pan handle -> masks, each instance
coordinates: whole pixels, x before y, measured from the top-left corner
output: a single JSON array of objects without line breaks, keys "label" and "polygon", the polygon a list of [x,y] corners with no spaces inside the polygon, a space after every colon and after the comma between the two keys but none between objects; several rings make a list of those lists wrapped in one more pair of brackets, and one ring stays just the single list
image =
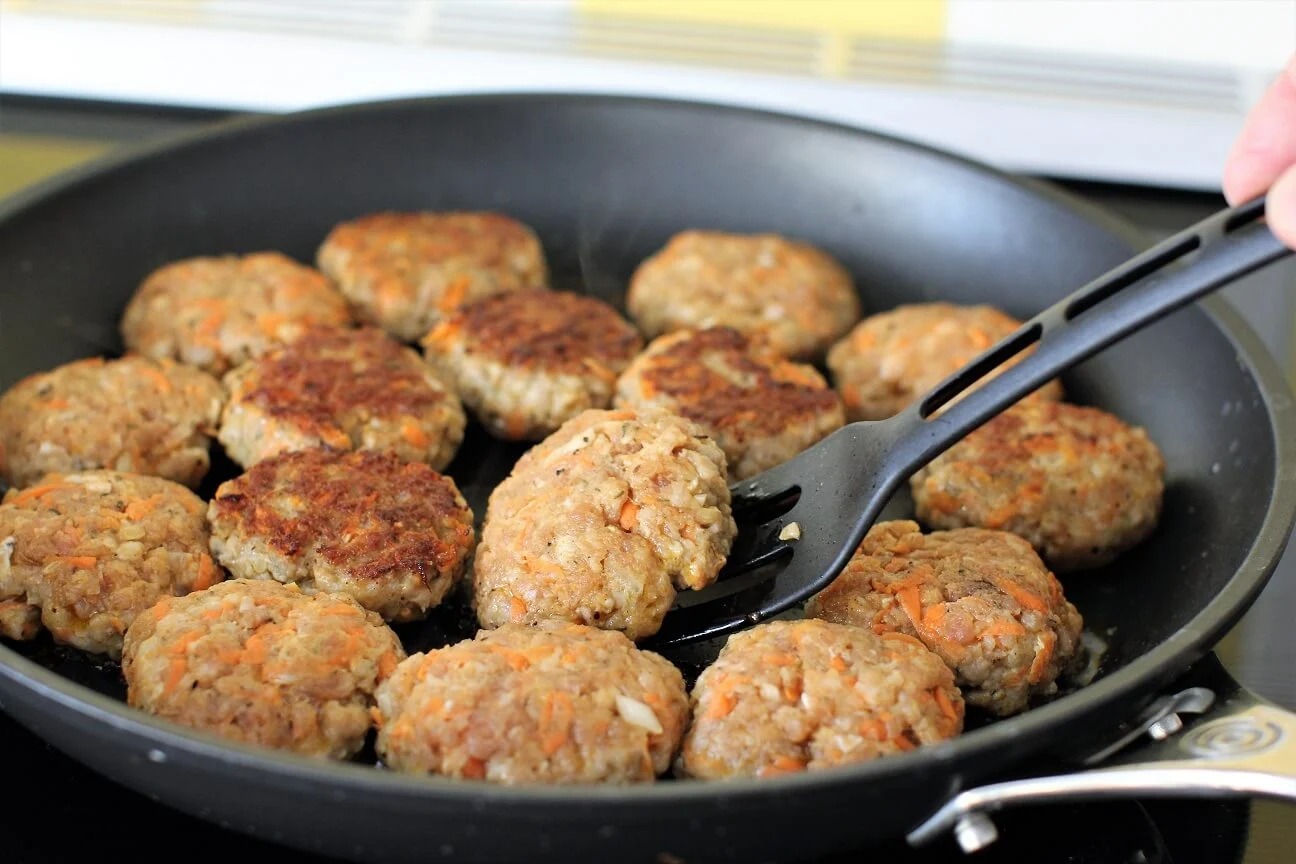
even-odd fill
[{"label": "pan handle", "polygon": [[1235,682],[1212,655],[1203,664],[1210,687],[1192,687],[1156,700],[1121,738],[1082,761],[1085,766],[1102,763],[1103,767],[1069,773],[1007,781],[969,789],[957,795],[905,836],[911,846],[925,846],[950,831],[966,854],[991,845],[999,835],[989,813],[1014,805],[1134,797],[1260,797],[1296,803],[1296,715],[1254,694]]}]

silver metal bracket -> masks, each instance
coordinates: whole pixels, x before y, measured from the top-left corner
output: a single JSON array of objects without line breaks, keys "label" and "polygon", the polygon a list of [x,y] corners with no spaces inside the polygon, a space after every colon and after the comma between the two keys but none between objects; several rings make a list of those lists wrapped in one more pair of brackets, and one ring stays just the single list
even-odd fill
[{"label": "silver metal bracket", "polygon": [[[1031,778],[987,785],[961,792],[906,836],[910,846],[924,846],[950,831],[966,854],[981,850],[999,838],[997,829],[989,814],[1011,805],[1133,797],[1263,797],[1296,802],[1296,715],[1239,690],[1221,703],[1208,719],[1186,723],[1182,715],[1204,713],[1216,702],[1213,691],[1196,686],[1159,700],[1143,713],[1130,731],[1084,761],[1086,765],[1109,761],[1104,767],[1067,774]],[[1131,755],[1124,752],[1141,738],[1146,742]]]}]

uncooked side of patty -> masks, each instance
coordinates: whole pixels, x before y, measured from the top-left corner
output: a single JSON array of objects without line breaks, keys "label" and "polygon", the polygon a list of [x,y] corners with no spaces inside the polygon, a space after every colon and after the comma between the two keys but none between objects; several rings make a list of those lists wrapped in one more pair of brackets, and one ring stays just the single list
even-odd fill
[{"label": "uncooked side of patty", "polygon": [[713,326],[729,326],[748,334],[763,333],[774,350],[793,359],[816,360],[860,318],[860,306],[851,275],[828,254],[808,244],[772,234],[741,234],[694,230],[675,234],[663,249],[640,264],[628,285],[627,305],[631,315],[649,337],[684,328],[701,329]]},{"label": "uncooked side of patty", "polygon": [[210,469],[210,449],[225,395],[219,382],[205,373],[170,361],[130,356],[114,360],[91,357],[23,378],[0,397],[0,470],[13,486],[27,486],[48,473],[83,471],[101,468],[159,476],[195,488]]},{"label": "uncooked side of patty", "polygon": [[699,589],[714,582],[736,535],[722,450],[686,419],[658,412],[592,410],[582,413],[524,455],[490,497],[474,565],[474,603],[480,624],[486,628],[556,619],[620,630],[635,640],[655,633],[675,598],[675,587]]},{"label": "uncooked side of patty", "polygon": [[684,416],[696,423],[724,449],[730,482],[745,480],[789,459],[844,425],[843,403],[813,366],[788,361],[769,348],[762,336],[748,337],[733,328],[719,327],[700,330],[681,330],[656,338],[617,381],[616,405],[623,407],[664,410]]},{"label": "uncooked side of patty", "polygon": [[814,620],[786,621],[777,619],[731,635],[714,663],[701,673],[691,694],[692,718],[676,768],[677,775],[705,779],[762,778],[871,760],[946,740],[962,733],[965,703],[947,666],[916,639],[900,633],[877,635],[863,628]]},{"label": "uncooked side of patty", "polygon": [[207,589],[225,577],[209,554],[204,502],[186,487],[160,478],[100,470],[74,474],[46,476],[39,485],[8,492],[0,504],[0,635],[20,640],[34,637],[42,623],[58,641],[91,653],[120,656],[123,635],[134,619],[160,599]]},{"label": "uncooked side of patty", "polygon": [[366,611],[348,596],[303,593],[296,586],[267,581],[230,580],[199,594],[159,602],[138,617],[127,632],[122,659],[128,704],[147,713],[231,740],[322,758],[344,759],[359,751],[371,726],[375,691],[405,657],[400,641],[376,613]]},{"label": "uncooked side of patty", "polygon": [[220,375],[242,362],[297,339],[312,325],[343,326],[352,320],[346,301],[323,274],[278,252],[259,252],[241,256],[233,255],[197,257],[170,263],[153,272],[141,284],[127,306],[120,325],[127,349],[152,357],[174,359]]},{"label": "uncooked side of patty", "polygon": [[616,379],[643,346],[642,337],[607,304],[593,297],[548,290],[522,290],[494,296],[465,306],[437,325],[423,341],[428,361],[457,391],[460,397],[495,436],[509,440],[540,440],[583,410],[610,406]]},{"label": "uncooked side of patty", "polygon": [[425,462],[439,471],[450,462],[462,441],[467,419],[457,395],[430,370],[414,349],[397,343],[375,328],[364,327],[355,329],[316,328],[292,344],[238,367],[223,378],[230,397],[222,414],[219,439],[229,455],[243,467],[284,452],[322,447],[338,450],[391,450],[407,461]]},{"label": "uncooked side of patty", "polygon": [[899,632],[918,638],[951,667],[968,703],[1004,717],[1026,709],[1031,698],[1057,692],[1056,679],[1078,658],[1083,619],[1063,594],[1062,587],[1027,541],[1008,532],[968,528],[922,534],[917,523],[905,520],[879,523],[871,528],[849,563],[833,583],[807,603],[806,614],[824,620],[863,627],[876,633]]},{"label": "uncooked side of patty", "polygon": [[364,451],[347,453],[318,449],[286,453],[258,462],[244,474],[221,485],[209,507],[212,552],[234,577],[298,583],[306,592],[345,593],[390,622],[423,619],[461,577],[474,544],[473,515],[454,482],[424,464],[404,462],[391,452]]},{"label": "uncooked side of patty", "polygon": [[1165,463],[1160,450],[1142,428],[1134,427],[1100,409],[1053,402],[1019,403],[976,430],[912,476],[911,489],[919,521],[934,528],[981,527],[1008,531],[1027,539],[1056,573],[1103,566],[1147,537],[1158,524],[1163,500]]},{"label": "uncooked side of patty", "polygon": [[[964,306],[937,302],[907,305],[865,318],[829,350],[826,362],[852,421],[884,419],[900,412],[999,341],[1015,332],[1023,323],[990,305]],[[1025,398],[1058,401],[1064,396],[1060,382],[1054,379]],[[1013,365],[1027,354],[1022,354],[992,371],[983,382]]]},{"label": "uncooked side of patty", "polygon": [[386,765],[401,772],[439,775],[504,784],[645,783],[668,770],[688,721],[688,699],[681,673],[663,657],[638,649],[622,634],[563,622],[542,622],[534,626],[508,625],[448,647],[409,657],[378,690],[379,732],[376,749]]},{"label": "uncooked side of patty", "polygon": [[377,325],[406,342],[421,338],[437,322],[463,304],[508,291],[547,287],[548,272],[541,244],[531,228],[510,217],[493,212],[385,212],[366,215],[333,227],[316,254],[319,268],[335,280],[361,320]]}]

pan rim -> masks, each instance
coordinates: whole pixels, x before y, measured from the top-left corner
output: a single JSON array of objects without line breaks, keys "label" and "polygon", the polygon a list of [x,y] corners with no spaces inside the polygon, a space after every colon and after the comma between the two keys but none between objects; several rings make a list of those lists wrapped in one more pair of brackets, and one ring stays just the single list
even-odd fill
[{"label": "pan rim", "polygon": [[[1209,651],[1221,635],[1247,610],[1268,581],[1296,520],[1296,408],[1283,372],[1251,327],[1218,295],[1198,304],[1255,376],[1275,444],[1276,485],[1263,521],[1240,565],[1216,596],[1176,633],[1124,667],[1066,697],[953,739],[891,758],[769,780],[681,781],[637,785],[509,786],[470,783],[439,777],[410,776],[352,763],[330,763],[229,741],[151,716],[60,675],[0,644],[0,678],[43,700],[131,734],[150,747],[173,749],[187,758],[214,760],[226,770],[254,770],[273,782],[318,784],[358,794],[379,794],[426,802],[436,800],[454,803],[481,800],[524,808],[566,801],[615,807],[772,796],[830,785],[882,781],[899,774],[930,771],[1037,735],[1069,716],[1148,692],[1148,680],[1167,679]],[[1137,230],[1113,214],[1040,181],[1019,177],[939,148],[862,127],[771,110],[694,100],[584,92],[497,92],[353,102],[285,114],[237,116],[99,158],[23,189],[0,205],[0,226],[31,208],[103,176],[147,163],[156,157],[268,127],[313,121],[325,117],[457,103],[540,102],[658,105],[669,108],[733,114],[871,138],[926,155],[1049,200],[1105,230],[1135,251],[1145,241]]]}]

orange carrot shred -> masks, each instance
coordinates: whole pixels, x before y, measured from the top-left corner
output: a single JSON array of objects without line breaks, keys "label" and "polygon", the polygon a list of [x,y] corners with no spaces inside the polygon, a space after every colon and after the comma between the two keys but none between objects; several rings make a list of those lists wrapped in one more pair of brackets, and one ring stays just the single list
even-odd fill
[{"label": "orange carrot shred", "polygon": [[637,524],[637,518],[640,507],[628,497],[622,505],[619,516],[618,523],[622,530],[629,532],[633,530]]},{"label": "orange carrot shred", "polygon": [[959,716],[951,700],[941,687],[936,687],[931,690],[935,700],[940,709],[945,716],[952,721],[958,722]]},{"label": "orange carrot shred", "polygon": [[807,765],[805,758],[787,755],[783,755],[776,758],[769,764],[758,770],[757,776],[763,778],[804,771]]},{"label": "orange carrot shred", "polygon": [[902,589],[895,594],[902,608],[911,621],[916,627],[921,625],[922,615],[921,595],[919,589],[911,586]]},{"label": "orange carrot shred", "polygon": [[30,487],[21,491],[8,502],[11,505],[19,505],[35,499],[39,499],[50,493],[63,489],[72,488],[72,484],[62,483],[51,483]]},{"label": "orange carrot shred", "polygon": [[1010,579],[1001,577],[992,577],[991,581],[997,587],[1012,598],[1023,607],[1041,613],[1047,613],[1048,608],[1041,597]]}]

